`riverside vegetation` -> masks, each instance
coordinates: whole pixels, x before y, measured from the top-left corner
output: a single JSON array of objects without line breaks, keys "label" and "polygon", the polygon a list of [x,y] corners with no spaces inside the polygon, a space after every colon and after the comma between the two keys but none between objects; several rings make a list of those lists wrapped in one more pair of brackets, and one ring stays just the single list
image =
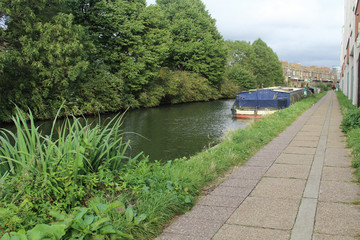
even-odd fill
[{"label": "riverside vegetation", "polygon": [[343,116],[343,120],[341,125],[342,131],[346,134],[348,147],[352,148],[352,153],[353,159],[352,166],[356,169],[355,173],[360,183],[360,109],[354,105],[352,103],[342,92],[336,92],[340,103],[341,111]]},{"label": "riverside vegetation", "polygon": [[0,121],[9,121],[16,112],[15,105],[25,111],[29,108],[36,119],[46,119],[53,118],[62,104],[60,115],[77,115],[119,111],[129,108],[146,107],[195,101],[206,101],[216,99],[233,97],[241,90],[263,86],[283,85],[284,79],[278,57],[260,38],[252,43],[237,41],[225,41],[217,29],[215,20],[210,15],[201,0],[157,0],[156,4],[148,6],[144,0],[0,0]]},{"label": "riverside vegetation", "polygon": [[226,172],[231,166],[240,165],[280,133],[307,109],[320,99],[325,94],[318,94],[307,98],[271,115],[253,123],[246,128],[229,133],[223,141],[215,147],[195,155],[189,159],[183,158],[163,163],[150,161],[144,156],[140,155],[130,159],[124,154],[129,144],[122,139],[122,133],[118,130],[122,120],[122,115],[109,122],[93,126],[76,118],[69,119],[59,128],[55,128],[55,120],[50,135],[44,136],[35,125],[32,113],[26,114],[19,109],[13,119],[17,129],[16,133],[2,132],[0,151],[0,229],[3,234],[2,240],[13,239],[148,239],[157,236],[161,231],[163,226],[176,215],[186,212],[194,205],[203,188]]}]

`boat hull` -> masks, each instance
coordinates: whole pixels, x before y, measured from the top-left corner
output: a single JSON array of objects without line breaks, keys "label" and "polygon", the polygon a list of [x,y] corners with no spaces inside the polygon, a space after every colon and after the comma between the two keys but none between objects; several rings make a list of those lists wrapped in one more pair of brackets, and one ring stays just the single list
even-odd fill
[{"label": "boat hull", "polygon": [[271,110],[267,109],[261,110],[255,110],[257,109],[250,110],[232,109],[233,111],[233,116],[237,118],[260,118],[267,115],[272,114],[279,110]]},{"label": "boat hull", "polygon": [[271,114],[281,109],[289,107],[293,103],[298,101],[304,97],[304,90],[299,88],[297,89],[277,87],[272,88],[258,89],[241,92],[238,94],[231,110],[233,115],[238,118],[260,118],[265,115]]}]

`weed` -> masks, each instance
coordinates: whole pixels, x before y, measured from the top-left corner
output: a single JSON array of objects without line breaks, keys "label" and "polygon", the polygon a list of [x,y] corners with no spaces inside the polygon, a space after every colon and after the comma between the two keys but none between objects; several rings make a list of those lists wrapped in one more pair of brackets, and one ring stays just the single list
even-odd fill
[{"label": "weed", "polygon": [[351,102],[342,92],[337,92],[337,94],[340,104],[342,114],[344,117],[342,124],[342,130],[346,133],[347,139],[347,146],[352,149],[352,158],[353,156],[352,166],[356,169],[355,174],[357,177],[359,183],[360,181],[360,125],[360,110],[355,106]]}]

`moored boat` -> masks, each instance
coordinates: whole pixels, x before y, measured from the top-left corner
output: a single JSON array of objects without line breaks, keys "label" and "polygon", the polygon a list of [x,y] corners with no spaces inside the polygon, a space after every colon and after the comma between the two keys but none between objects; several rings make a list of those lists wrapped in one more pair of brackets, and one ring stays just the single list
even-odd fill
[{"label": "moored boat", "polygon": [[260,118],[265,115],[271,114],[279,110],[287,107],[305,97],[308,93],[305,89],[301,88],[275,87],[270,88],[258,89],[241,92],[238,94],[231,110],[233,115],[234,116],[240,118]]}]

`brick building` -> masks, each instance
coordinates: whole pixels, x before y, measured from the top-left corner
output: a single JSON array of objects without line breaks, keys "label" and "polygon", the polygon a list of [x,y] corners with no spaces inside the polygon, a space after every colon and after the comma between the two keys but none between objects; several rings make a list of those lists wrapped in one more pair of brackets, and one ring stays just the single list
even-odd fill
[{"label": "brick building", "polygon": [[308,67],[295,63],[289,63],[285,61],[281,61],[284,75],[286,82],[288,86],[295,86],[297,87],[309,85],[311,86],[318,83],[331,84],[335,83],[337,81],[337,77],[335,73],[331,69],[327,67],[322,67],[312,66]]}]

